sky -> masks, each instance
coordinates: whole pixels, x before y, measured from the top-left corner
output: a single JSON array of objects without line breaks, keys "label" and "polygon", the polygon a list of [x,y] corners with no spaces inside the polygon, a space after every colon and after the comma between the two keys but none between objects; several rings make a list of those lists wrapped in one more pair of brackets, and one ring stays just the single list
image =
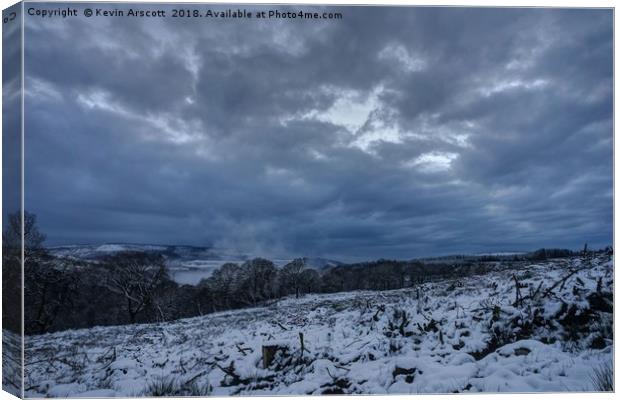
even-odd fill
[{"label": "sky", "polygon": [[[48,245],[114,243],[188,244],[224,247],[264,256],[320,256],[348,260],[415,257],[446,254],[530,250],[545,247],[581,248],[587,242],[591,247],[611,245],[613,228],[612,11],[601,10],[375,7],[329,8],[344,15],[340,20],[257,20],[153,18],[26,18],[25,49],[26,210],[36,213]],[[295,6],[291,9],[324,12],[323,8]],[[126,10],[130,6],[118,4],[103,7]]]}]

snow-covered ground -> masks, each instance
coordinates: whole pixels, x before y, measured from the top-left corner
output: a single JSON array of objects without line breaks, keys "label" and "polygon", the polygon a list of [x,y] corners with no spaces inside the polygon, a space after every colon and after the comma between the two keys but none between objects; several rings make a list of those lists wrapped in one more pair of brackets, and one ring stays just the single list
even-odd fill
[{"label": "snow-covered ground", "polygon": [[16,396],[21,396],[22,366],[21,360],[22,358],[22,342],[20,336],[7,330],[3,330],[2,335],[2,389]]},{"label": "snow-covered ground", "polygon": [[[577,258],[537,263],[515,269],[511,264],[498,264],[494,271],[484,275],[427,283],[413,288],[383,292],[362,291],[324,295],[308,295],[300,299],[288,298],[264,307],[226,312],[166,323],[94,328],[26,337],[25,387],[27,397],[186,395],[362,393],[366,394],[405,393],[596,391],[595,372],[611,367],[613,354],[611,294],[613,290],[613,261],[608,255],[589,260]],[[263,345],[275,351],[271,363],[264,368]]]}]

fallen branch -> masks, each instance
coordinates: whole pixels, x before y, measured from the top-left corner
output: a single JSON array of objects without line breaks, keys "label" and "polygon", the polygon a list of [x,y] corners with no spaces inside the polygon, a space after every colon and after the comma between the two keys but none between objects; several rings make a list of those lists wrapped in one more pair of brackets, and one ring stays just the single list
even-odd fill
[{"label": "fallen branch", "polygon": [[533,299],[535,299],[539,292],[542,287],[543,282],[541,281],[539,284],[538,288],[536,290],[530,297]]},{"label": "fallen branch", "polygon": [[345,370],[349,372],[351,371],[350,369],[342,366],[340,366],[333,364],[334,367],[340,369]]},{"label": "fallen branch", "polygon": [[515,283],[515,289],[516,289],[514,306],[517,307],[519,306],[520,302],[522,303],[521,299],[520,290],[520,285],[516,275],[513,274],[513,278]]},{"label": "fallen branch", "polygon": [[241,348],[239,344],[237,344],[235,345],[238,351],[244,356],[248,355],[246,354],[248,353],[245,352],[253,350],[250,348]]},{"label": "fallen branch", "polygon": [[219,368],[224,373],[232,378],[234,382],[240,382],[241,380],[240,376],[235,372],[234,361],[231,361],[230,365],[227,367],[222,367],[218,364],[216,362],[215,366]]},{"label": "fallen branch", "polygon": [[[193,381],[202,376],[206,374],[211,371],[203,371],[199,373],[185,382],[184,385],[188,385],[192,383]],[[216,363],[215,365],[217,365]]]},{"label": "fallen branch", "polygon": [[575,269],[563,278],[554,284],[545,291],[542,297],[543,298],[544,298],[551,294],[556,287],[560,285],[562,285],[563,286],[566,281],[575,274],[580,271],[582,270],[580,269]]}]

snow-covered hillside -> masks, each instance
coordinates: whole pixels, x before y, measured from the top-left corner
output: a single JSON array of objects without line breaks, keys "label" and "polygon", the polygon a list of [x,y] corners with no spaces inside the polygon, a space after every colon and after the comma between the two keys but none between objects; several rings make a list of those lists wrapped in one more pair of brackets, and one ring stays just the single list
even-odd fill
[{"label": "snow-covered hillside", "polygon": [[53,255],[60,257],[65,257],[77,259],[97,259],[107,255],[125,251],[158,252],[166,252],[169,246],[157,245],[127,244],[103,244],[99,245],[74,245],[56,246],[48,247],[47,250]]},{"label": "snow-covered hillside", "polygon": [[[612,366],[612,321],[613,261],[609,255],[591,259],[574,258],[530,264],[515,271],[510,265],[498,264],[493,272],[481,276],[427,283],[412,288],[385,292],[355,292],[288,298],[264,307],[219,313],[167,323],[95,328],[26,337],[26,396],[79,397],[157,395],[186,395],[363,393],[367,394],[431,392],[435,393],[474,392],[590,391],[601,389],[595,377]],[[265,368],[265,358],[273,357]]]}]

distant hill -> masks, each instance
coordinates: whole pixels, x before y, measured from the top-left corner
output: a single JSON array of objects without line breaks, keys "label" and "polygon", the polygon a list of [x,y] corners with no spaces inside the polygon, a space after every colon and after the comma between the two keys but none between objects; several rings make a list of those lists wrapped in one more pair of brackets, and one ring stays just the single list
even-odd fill
[{"label": "distant hill", "polygon": [[308,268],[314,269],[320,272],[324,271],[331,268],[338,266],[345,265],[344,263],[334,260],[316,257],[303,257],[304,265]]},{"label": "distant hill", "polygon": [[70,245],[49,247],[48,249],[52,255],[63,257],[69,257],[83,259],[97,259],[112,254],[124,251],[136,251],[161,254],[170,259],[187,258],[230,259],[228,258],[241,259],[246,259],[249,257],[231,249],[181,245],[163,245],[141,244],[112,243],[97,245]]},{"label": "distant hill", "polygon": [[[215,247],[179,245],[132,244],[123,243],[109,243],[97,245],[70,245],[50,247],[48,249],[53,256],[95,261],[116,253],[126,251],[136,251],[162,255],[166,259],[166,263],[174,280],[183,284],[196,284],[202,279],[209,277],[215,269],[228,262],[242,263],[253,258],[265,256],[244,253],[234,249]],[[533,252],[516,252],[510,251],[488,253],[452,255],[421,258],[409,261],[427,264],[441,264],[456,265],[469,264],[473,262],[483,262],[524,260],[540,260],[570,256],[574,252],[564,249],[540,249]],[[336,267],[348,268],[357,264],[349,264],[328,258],[306,256],[302,258],[306,267],[324,273]],[[293,260],[285,257],[264,257],[270,259],[277,267],[281,267]]]},{"label": "distant hill", "polygon": [[[84,245],[69,245],[48,247],[48,251],[54,256],[79,260],[97,261],[107,256],[126,251],[143,252],[162,255],[165,259],[172,276],[177,282],[187,284],[195,284],[202,279],[210,276],[215,269],[228,262],[241,263],[253,258],[262,256],[244,253],[233,249],[214,247],[182,245],[162,245],[118,243],[105,243],[107,244]],[[345,265],[338,261],[317,257],[303,257],[306,267],[322,272],[336,266]],[[264,257],[270,259],[277,267],[281,267],[290,262],[292,258],[276,258]]]}]

